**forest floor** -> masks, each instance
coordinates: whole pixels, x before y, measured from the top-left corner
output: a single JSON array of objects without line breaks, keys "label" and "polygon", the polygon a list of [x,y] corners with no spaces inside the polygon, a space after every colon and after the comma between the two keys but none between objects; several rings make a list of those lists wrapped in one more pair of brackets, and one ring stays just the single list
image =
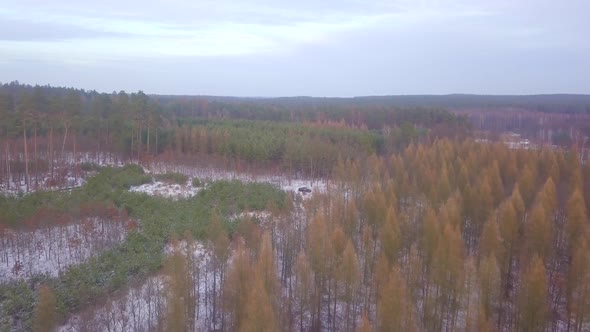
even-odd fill
[{"label": "forest floor", "polygon": [[4,230],[4,234],[0,238],[0,283],[18,279],[27,279],[35,275],[43,274],[55,277],[70,266],[83,262],[105,250],[121,242],[125,239],[127,232],[124,222],[94,218],[87,218],[83,220],[66,225],[46,227],[31,231],[20,231]]},{"label": "forest floor", "polygon": [[[102,220],[99,228],[89,226],[82,221],[63,226],[56,226],[30,231],[4,229],[4,235],[0,238],[2,242],[0,249],[0,282],[16,279],[25,279],[36,274],[47,274],[51,276],[57,276],[59,272],[71,265],[79,263],[88,259],[102,248],[106,248],[122,241],[125,236],[124,225],[118,222],[114,227],[108,226],[106,232]],[[194,196],[212,182],[220,180],[235,180],[247,183],[253,182],[270,183],[285,191],[297,194],[300,187],[306,187],[311,189],[312,193],[317,192],[321,193],[327,190],[327,182],[304,178],[292,179],[282,175],[241,173],[206,167],[179,165],[171,163],[156,163],[144,168],[145,172],[154,176],[152,182],[132,187],[128,190],[134,192],[174,199],[182,199]],[[189,179],[184,183],[180,184],[156,180],[154,175],[175,172],[186,175]],[[92,176],[96,172],[87,172],[75,180],[68,182],[68,188],[79,187],[85,183],[87,177]],[[202,180],[205,185],[198,187],[192,185],[194,177]],[[114,160],[106,162],[102,166],[121,165],[121,161]],[[40,186],[38,190],[52,190],[52,187]],[[12,189],[2,193],[6,194],[17,194]],[[310,197],[312,194],[302,194],[303,197]],[[14,183],[10,188],[17,188]],[[81,160],[89,159],[87,156]]]},{"label": "forest floor", "polygon": [[[19,230],[3,229],[0,239],[0,284],[18,280],[27,280],[39,275],[58,277],[71,266],[82,263],[125,241],[128,231],[125,221],[99,220],[95,218],[82,218],[69,223],[33,229]],[[160,326],[167,299],[165,292],[167,285],[167,278],[161,270],[142,280],[136,280],[79,312],[71,314],[58,330],[63,331],[104,331],[151,330]],[[310,188],[313,193],[301,195],[305,198],[327,190],[329,183],[302,177],[294,178],[281,174],[238,172],[196,165],[182,165],[161,162],[142,167],[145,173],[152,176],[152,182],[128,188],[129,192],[140,193],[176,200],[193,197],[216,181],[239,181],[245,183],[269,183],[282,190],[297,195],[300,187]],[[210,310],[213,304],[205,302],[212,297],[206,295],[214,290],[210,254],[205,245],[197,242],[193,247],[193,256],[198,279],[195,284],[199,298],[197,317],[200,324],[209,324],[213,321]],[[64,188],[40,185],[37,190],[48,191],[70,189],[83,186],[96,170],[80,173]],[[231,222],[248,217],[258,219],[263,223],[270,215],[268,211],[242,212],[226,216]],[[181,173],[187,177],[186,182],[176,183],[156,179],[158,174]],[[11,186],[20,190],[0,188],[2,194],[21,197],[22,182],[18,188],[14,182]],[[121,166],[122,162],[114,161],[100,166]],[[198,186],[193,186],[193,179],[200,179]],[[173,251],[168,245],[164,251],[168,254]]]},{"label": "forest floor", "polygon": [[[162,319],[165,315],[169,294],[167,294],[169,279],[165,274],[160,272],[150,276],[142,282],[137,283],[124,290],[116,292],[103,301],[69,317],[65,323],[57,329],[61,332],[86,331],[111,331],[115,332],[134,331],[148,331],[162,329]],[[196,292],[198,296],[195,315],[197,322],[204,322],[200,318],[207,316],[206,310],[207,306],[205,293],[212,292],[213,282],[213,275],[207,265],[212,263],[209,250],[201,242],[195,242],[189,247],[186,241],[181,241],[175,246],[170,244],[166,246],[165,251],[168,256],[172,255],[175,251],[191,252],[195,278]],[[206,330],[205,326],[200,325],[197,330]]]},{"label": "forest floor", "polygon": [[[150,163],[140,164],[146,173],[154,175],[173,172],[183,174],[190,178],[186,183],[170,183],[153,179],[152,183],[131,187],[131,191],[145,193],[149,195],[171,198],[187,198],[196,195],[201,188],[192,186],[192,179],[197,178],[207,183],[219,180],[238,180],[244,182],[267,182],[278,186],[286,192],[298,193],[299,188],[306,187],[315,192],[325,192],[327,187],[327,181],[301,176],[292,177],[286,174],[266,172],[231,171],[218,167],[212,167],[203,163],[178,163],[155,161]],[[87,178],[96,174],[97,167],[119,167],[129,164],[138,164],[131,161],[123,161],[117,158],[97,158],[89,153],[81,153],[75,158],[68,154],[65,159],[55,172],[53,180],[49,171],[36,177],[32,176],[28,188],[24,178],[12,178],[8,183],[0,183],[0,195],[21,196],[31,192],[42,191],[68,190],[79,187],[85,184]],[[77,168],[73,165],[86,165],[90,168],[83,169]],[[58,184],[54,183],[55,178],[59,178]]]}]

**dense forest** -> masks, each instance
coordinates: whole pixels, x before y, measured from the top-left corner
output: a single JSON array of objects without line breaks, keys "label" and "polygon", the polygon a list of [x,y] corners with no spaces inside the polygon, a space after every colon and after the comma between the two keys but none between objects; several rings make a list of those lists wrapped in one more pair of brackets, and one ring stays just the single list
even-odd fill
[{"label": "dense forest", "polygon": [[155,157],[168,158],[211,156],[237,167],[244,163],[258,167],[271,168],[323,177],[330,172],[338,158],[350,158],[385,153],[403,148],[411,141],[430,140],[445,137],[462,137],[470,130],[466,119],[441,109],[355,109],[347,107],[333,107],[319,110],[314,106],[295,111],[287,105],[281,108],[267,107],[265,102],[240,104],[208,102],[207,98],[185,101],[180,97],[171,101],[164,97],[148,96],[142,92],[102,94],[73,89],[23,85],[14,82],[0,86],[0,133],[3,143],[0,166],[0,185],[11,186],[12,182],[26,183],[26,191],[44,181],[53,186],[64,185],[66,174],[55,174],[57,164],[73,164],[69,174],[77,177],[79,172],[72,160],[80,161],[82,154],[97,162],[114,159],[147,161]]},{"label": "dense forest", "polygon": [[[263,99],[149,96],[141,92],[104,94],[71,89],[8,84],[0,88],[2,156],[0,184],[5,193],[0,198],[0,330],[12,331],[542,331],[590,331],[590,166],[575,139],[560,147],[512,148],[501,142],[475,140],[469,117],[427,103],[399,106],[368,100]],[[140,189],[155,183],[171,187],[191,187],[191,195],[167,197]],[[309,195],[290,182],[297,180],[309,187]]]}]

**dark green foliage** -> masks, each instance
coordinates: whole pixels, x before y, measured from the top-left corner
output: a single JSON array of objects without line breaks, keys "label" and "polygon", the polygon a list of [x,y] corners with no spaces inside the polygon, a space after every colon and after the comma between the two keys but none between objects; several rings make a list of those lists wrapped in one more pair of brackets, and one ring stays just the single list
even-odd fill
[{"label": "dark green foliage", "polygon": [[[195,152],[213,154],[232,159],[246,160],[250,163],[273,165],[279,164],[285,169],[303,171],[309,174],[326,175],[330,172],[339,156],[343,158],[359,158],[380,152],[383,142],[382,134],[378,131],[361,130],[339,126],[310,125],[297,123],[281,123],[265,121],[227,120],[220,121],[199,120],[192,120],[188,122],[178,121],[178,127],[172,127],[174,138],[174,149],[177,153],[188,154]],[[204,135],[208,144],[201,144],[202,137],[198,135]]]},{"label": "dark green foliage", "polygon": [[137,186],[143,184],[152,182],[151,176],[145,174],[141,166],[133,164],[128,164],[121,168],[106,167],[96,176],[91,178],[83,188],[88,194],[92,195],[93,193],[108,192],[109,189],[114,190],[127,190],[132,186]]},{"label": "dark green foliage", "polygon": [[124,189],[130,186],[152,181],[139,166],[129,165],[121,168],[104,168],[81,188],[68,192],[39,192],[28,195],[21,199],[0,196],[0,215],[5,216],[14,224],[22,223],[24,219],[42,209],[52,208],[75,216],[80,205],[95,202],[110,202],[117,208],[126,210],[132,218],[140,221],[137,230],[131,230],[124,242],[79,265],[72,266],[56,279],[38,275],[30,280],[30,285],[22,282],[13,282],[0,286],[0,331],[10,326],[12,317],[18,317],[26,331],[30,329],[35,299],[31,288],[45,283],[55,291],[58,308],[61,315],[74,311],[122,287],[131,281],[141,279],[160,268],[164,260],[163,248],[173,234],[182,234],[187,230],[196,238],[203,238],[213,209],[217,209],[224,220],[228,220],[230,216],[243,210],[264,210],[270,201],[280,208],[284,203],[286,194],[276,186],[262,183],[244,183],[237,181],[216,181],[196,196],[188,199],[173,200],[129,192]]},{"label": "dark green foliage", "polygon": [[[103,143],[100,148],[126,157],[139,158],[143,155],[157,155],[163,152],[214,154],[222,157],[275,166],[279,164],[291,171],[300,171],[315,175],[327,175],[339,154],[344,158],[363,158],[368,155],[398,150],[418,137],[425,139],[428,129],[432,129],[432,138],[455,137],[468,129],[469,125],[465,118],[433,105],[426,108],[393,103],[379,98],[329,99],[289,98],[265,99],[231,99],[226,98],[147,96],[143,92],[102,94],[98,92],[42,86],[34,87],[14,82],[0,86],[0,131],[6,139],[17,139],[22,136],[22,117],[12,110],[15,102],[20,102],[23,95],[34,95],[35,110],[48,121],[35,122],[39,137],[47,138],[51,130],[55,139],[66,132],[82,141]],[[86,143],[85,149],[97,147]],[[390,136],[390,129],[398,132]],[[31,136],[32,125],[27,130]]]},{"label": "dark green foliage", "polygon": [[202,180],[196,177],[194,178],[193,178],[192,182],[192,186],[198,188],[204,186],[205,184]]},{"label": "dark green foliage", "polygon": [[62,212],[67,211],[69,207],[80,201],[81,197],[74,195],[67,191],[61,192],[46,192],[40,191],[26,195],[21,198],[9,196],[4,196],[0,195],[0,225],[3,224],[9,227],[18,228],[26,227],[27,220],[37,212],[42,207]]},{"label": "dark green foliage", "polygon": [[222,215],[227,215],[234,214],[243,210],[248,210],[252,211],[265,209],[269,201],[275,202],[279,208],[283,207],[285,194],[279,188],[268,183],[253,183],[245,184],[236,180],[231,181],[223,180],[212,183],[205,191],[196,196],[207,201],[213,206],[217,206]]},{"label": "dark green foliage", "polygon": [[0,314],[0,331],[9,331],[14,329],[19,330],[30,330],[32,326],[34,303],[35,300],[33,292],[25,282],[19,281],[3,285],[0,284]]}]

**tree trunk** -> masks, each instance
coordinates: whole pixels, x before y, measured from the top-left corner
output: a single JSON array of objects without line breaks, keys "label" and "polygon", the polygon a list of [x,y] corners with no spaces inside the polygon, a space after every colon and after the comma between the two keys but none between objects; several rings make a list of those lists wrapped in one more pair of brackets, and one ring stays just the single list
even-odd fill
[{"label": "tree trunk", "polygon": [[50,167],[51,169],[51,179],[55,178],[54,177],[54,160],[53,141],[53,125],[51,125],[50,129],[49,148]]},{"label": "tree trunk", "polygon": [[150,152],[150,127],[148,124],[147,129],[147,153],[149,156]]},{"label": "tree trunk", "polygon": [[74,175],[75,182],[77,182],[77,174],[76,167],[77,163],[76,152],[76,131],[74,131],[72,137],[73,135],[73,161],[72,168]]},{"label": "tree trunk", "polygon": [[4,160],[5,156],[3,151],[0,160],[0,179],[0,183],[4,183],[6,174],[6,167],[5,169],[6,164]]},{"label": "tree trunk", "polygon": [[131,139],[131,143],[130,154],[131,160],[133,160],[133,154],[134,138],[134,134],[135,136],[134,132],[133,127],[132,125]]},{"label": "tree trunk", "polygon": [[212,319],[213,329],[217,329],[216,318],[216,307],[217,287],[217,267],[214,267],[213,280],[213,285],[212,304]]},{"label": "tree trunk", "polygon": [[37,122],[35,122],[34,129],[34,162],[35,182],[35,188],[38,188],[39,177],[38,172],[38,163],[37,144]]},{"label": "tree trunk", "polygon": [[12,176],[11,177],[10,160],[10,154],[9,143],[7,139],[6,144],[6,163],[8,179],[7,180],[7,188],[10,189],[11,180]]},{"label": "tree trunk", "polygon": [[28,159],[28,154],[27,141],[26,128],[26,124],[23,120],[23,131],[24,143],[25,163],[25,180],[27,193],[29,190],[29,178]]},{"label": "tree trunk", "polygon": [[108,123],[107,121],[107,125],[106,132],[107,130],[106,137],[106,145],[109,152],[109,160],[112,161],[112,149],[110,136],[110,132]]},{"label": "tree trunk", "polygon": [[[102,132],[101,127],[99,124],[97,139],[97,152],[96,159],[97,163],[100,163],[101,151],[101,144]],[[100,119],[99,122],[100,124]]]},{"label": "tree trunk", "polygon": [[140,123],[138,119],[138,123],[137,142],[137,154],[138,162],[139,162],[141,158],[142,140],[142,130],[141,121]]},{"label": "tree trunk", "polygon": [[65,129],[64,136],[62,144],[61,155],[62,160],[63,162],[65,148],[66,140],[67,140],[68,128],[69,127],[66,123]]}]

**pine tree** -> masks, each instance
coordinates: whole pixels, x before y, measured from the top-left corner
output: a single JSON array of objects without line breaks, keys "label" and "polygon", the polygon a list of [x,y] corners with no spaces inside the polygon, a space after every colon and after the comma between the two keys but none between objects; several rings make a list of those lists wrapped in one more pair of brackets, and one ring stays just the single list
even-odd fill
[{"label": "pine tree", "polygon": [[425,213],[422,223],[421,242],[421,246],[423,253],[424,259],[424,264],[428,274],[430,268],[435,251],[437,247],[439,238],[440,230],[435,214],[433,210],[429,208]]},{"label": "pine tree", "polygon": [[364,313],[363,313],[360,326],[356,329],[356,332],[373,332],[373,328],[368,318],[368,316],[366,312]]},{"label": "pine tree", "polygon": [[385,195],[381,189],[379,183],[373,183],[371,190],[366,193],[364,198],[363,211],[366,217],[366,220],[368,224],[372,229],[374,233],[374,238],[376,238],[377,233],[383,223],[385,222],[388,210],[389,205],[387,204]]},{"label": "pine tree", "polygon": [[498,210],[498,219],[499,221],[498,226],[500,233],[500,238],[502,239],[502,243],[504,247],[504,252],[509,256],[513,255],[513,251],[517,243],[518,238],[519,224],[517,215],[513,205],[512,200],[508,200],[501,205]]},{"label": "pine tree", "polygon": [[312,271],[305,253],[303,251],[298,254],[295,266],[295,273],[296,279],[295,288],[296,300],[298,303],[297,309],[299,314],[298,316],[299,320],[299,331],[304,332],[304,318],[310,309],[313,291]]},{"label": "pine tree", "polygon": [[344,216],[341,222],[342,227],[347,236],[352,239],[359,239],[359,223],[358,225],[359,217],[359,212],[357,208],[356,204],[354,200],[349,200],[345,206]]},{"label": "pine tree", "polygon": [[379,325],[379,331],[415,331],[417,328],[415,318],[415,314],[406,283],[398,267],[394,266],[390,272],[386,283],[380,291],[381,295],[379,299],[377,308]]},{"label": "pine tree", "polygon": [[345,314],[346,320],[346,330],[350,330],[351,323],[353,315],[351,315],[351,306],[354,302],[354,296],[358,287],[360,278],[360,271],[356,253],[352,242],[349,239],[343,254],[342,260],[338,269],[338,275],[337,279],[343,284],[343,292],[341,298],[346,304]]},{"label": "pine tree", "polygon": [[512,204],[516,214],[518,222],[520,223],[523,221],[526,208],[525,209],[525,204],[520,192],[518,185],[515,185],[515,186],[511,195],[510,200]]},{"label": "pine tree", "polygon": [[499,302],[501,291],[501,285],[500,270],[494,254],[491,254],[482,259],[479,264],[480,296],[480,304],[487,321],[492,319],[493,309]]},{"label": "pine tree", "polygon": [[574,248],[578,246],[580,238],[589,231],[588,220],[586,213],[586,208],[583,196],[581,190],[575,190],[572,194],[567,203],[566,211],[567,217],[567,222],[566,226],[569,246],[570,256],[573,252]]},{"label": "pine tree", "polygon": [[438,176],[438,181],[436,189],[437,194],[436,195],[437,200],[436,203],[439,204],[443,202],[450,196],[451,192],[451,186],[449,182],[449,175],[447,169],[447,168],[444,164],[441,169],[441,172],[439,178]]},{"label": "pine tree", "polygon": [[497,161],[494,161],[492,167],[488,171],[488,178],[490,183],[493,200],[493,206],[497,205],[503,200],[505,195],[504,190],[504,186]]},{"label": "pine tree", "polygon": [[479,254],[480,260],[484,259],[492,254],[496,257],[503,257],[503,250],[502,243],[503,241],[500,234],[500,230],[498,224],[495,219],[495,215],[492,215],[485,224],[483,230],[480,242],[480,247]]},{"label": "pine tree", "polygon": [[380,236],[382,248],[389,261],[390,265],[396,262],[399,256],[401,247],[401,243],[400,228],[395,211],[393,208],[388,209],[387,217],[380,233]]},{"label": "pine tree", "polygon": [[251,289],[248,294],[248,299],[245,311],[245,319],[242,327],[238,331],[247,332],[276,332],[278,326],[272,301],[265,287],[263,278],[255,278],[253,287]]},{"label": "pine tree", "polygon": [[544,207],[540,204],[535,204],[531,212],[526,225],[525,233],[527,253],[527,257],[532,258],[535,254],[545,260],[550,258],[553,247],[553,225],[546,214]]},{"label": "pine tree", "polygon": [[248,298],[248,294],[251,289],[253,281],[253,270],[249,254],[241,241],[239,241],[236,249],[231,261],[223,287],[223,291],[224,307],[226,308],[231,320],[230,329],[239,331],[244,323],[246,312],[245,314]]},{"label": "pine tree", "polygon": [[551,223],[555,214],[556,214],[558,205],[555,184],[551,178],[548,178],[541,190],[537,196],[537,203],[542,205]]},{"label": "pine tree", "polygon": [[[504,253],[504,257],[497,257],[502,273],[502,285],[504,292],[504,296],[508,296],[512,282],[513,266],[513,262],[517,257],[517,248],[520,246],[519,241],[519,221],[513,203],[514,200],[511,198],[503,203],[500,207],[498,212],[499,226],[503,247],[502,253]],[[499,320],[503,319],[500,315]]]},{"label": "pine tree", "polygon": [[572,193],[577,190],[583,190],[582,171],[580,164],[580,160],[578,152],[576,149],[572,149],[567,155],[567,166],[565,172],[568,177],[569,193]]},{"label": "pine tree", "polygon": [[431,328],[439,329],[443,328],[443,321],[446,325],[447,329],[454,330],[461,296],[463,287],[464,245],[460,233],[457,229],[448,224],[444,228],[442,236],[438,243],[436,251],[433,260],[433,265],[431,277],[435,286],[436,292],[432,292],[430,303],[434,309],[431,313],[434,325],[426,327]]},{"label": "pine tree", "polygon": [[212,309],[213,325],[217,325],[218,311],[220,305],[219,300],[221,293],[220,289],[224,282],[224,270],[229,254],[229,238],[225,229],[222,224],[218,213],[214,211],[210,220],[207,231],[209,240],[209,244],[212,249],[213,273],[213,280]]},{"label": "pine tree", "polygon": [[568,324],[568,330],[570,330],[570,325],[573,321],[573,330],[578,332],[582,331],[582,326],[590,320],[590,246],[587,238],[579,241],[579,245],[575,247],[573,257],[568,275],[567,294]]},{"label": "pine tree", "polygon": [[256,265],[256,278],[261,280],[264,286],[267,295],[273,307],[276,303],[276,297],[280,295],[279,290],[279,283],[276,274],[276,268],[274,260],[274,254],[271,240],[270,233],[266,232],[263,234],[258,255],[258,259]]},{"label": "pine tree", "polygon": [[419,292],[423,283],[423,276],[422,272],[423,266],[421,256],[419,255],[417,245],[413,244],[410,249],[408,260],[408,264],[406,269],[407,273],[406,279],[408,282],[409,291],[413,301],[415,302],[418,300]]},{"label": "pine tree", "polygon": [[179,332],[186,331],[189,326],[187,311],[189,302],[191,299],[187,297],[189,286],[190,288],[188,275],[186,257],[178,250],[175,251],[168,261],[165,269],[169,279],[167,306],[168,310],[166,318],[166,331]]},{"label": "pine tree", "polygon": [[536,183],[537,181],[536,174],[531,166],[527,165],[519,177],[518,186],[523,201],[526,207],[529,207],[532,203],[536,189]]},{"label": "pine tree", "polygon": [[480,287],[475,259],[471,256],[468,256],[465,261],[464,265],[465,275],[465,301],[462,309],[465,313],[465,320],[464,331],[472,331],[477,329],[480,312]]},{"label": "pine tree", "polygon": [[324,215],[317,214],[313,219],[311,224],[308,227],[308,243],[307,250],[311,268],[314,273],[315,285],[315,300],[313,318],[314,327],[319,328],[321,325],[321,310],[323,301],[321,295],[324,289],[330,270],[329,258],[332,257],[332,253],[333,249],[330,242],[330,238]]},{"label": "pine tree", "polygon": [[554,152],[548,149],[544,149],[541,154],[539,161],[540,176],[543,178],[551,178],[555,183],[559,183],[560,178],[559,165],[556,157]]},{"label": "pine tree", "polygon": [[455,228],[459,229],[463,226],[462,205],[462,198],[460,193],[456,191],[443,205],[440,209],[439,214],[439,219],[443,225],[447,223],[451,224]]},{"label": "pine tree", "polygon": [[547,303],[547,280],[545,268],[543,261],[537,254],[532,259],[531,263],[524,273],[522,283],[522,288],[519,297],[519,331],[543,331],[545,326],[548,312]]},{"label": "pine tree", "polygon": [[481,229],[481,228],[493,210],[494,204],[494,198],[492,194],[492,190],[488,179],[485,177],[480,186],[477,201],[477,211],[476,230],[477,235]]},{"label": "pine tree", "polygon": [[57,319],[57,314],[56,299],[53,290],[47,286],[43,285],[39,287],[38,300],[37,304],[34,311],[34,317],[33,330],[41,332],[42,331],[53,331],[56,329]]}]

